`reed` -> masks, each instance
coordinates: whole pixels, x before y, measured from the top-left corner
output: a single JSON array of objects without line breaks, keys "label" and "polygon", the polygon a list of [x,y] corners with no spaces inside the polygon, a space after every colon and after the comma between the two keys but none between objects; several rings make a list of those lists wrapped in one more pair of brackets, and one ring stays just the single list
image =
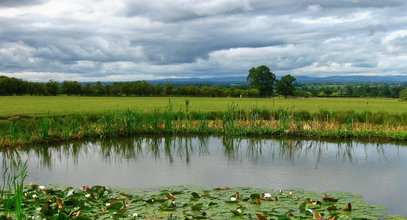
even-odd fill
[{"label": "reed", "polygon": [[5,218],[9,217],[13,217],[17,219],[24,219],[23,202],[23,191],[25,178],[27,177],[27,162],[23,162],[18,158],[15,160],[3,160],[3,171],[2,186],[0,194],[0,202],[1,206],[5,213]]},{"label": "reed", "polygon": [[143,113],[129,109],[122,111],[111,111],[103,113],[84,115],[48,116],[41,118],[4,120],[0,122],[0,147],[15,146],[92,138],[119,137],[140,134],[213,134],[236,135],[265,135],[344,138],[386,139],[403,141],[407,140],[407,114],[393,114],[382,112],[365,112],[339,111],[333,112],[325,110],[320,110],[316,112],[301,111],[295,111],[293,107],[289,109],[280,109],[272,110],[264,109],[254,106],[246,111],[239,109],[239,105],[233,104],[229,105],[226,112],[193,112],[182,110],[175,112],[170,102],[165,111],[161,112],[157,109],[149,113]]}]

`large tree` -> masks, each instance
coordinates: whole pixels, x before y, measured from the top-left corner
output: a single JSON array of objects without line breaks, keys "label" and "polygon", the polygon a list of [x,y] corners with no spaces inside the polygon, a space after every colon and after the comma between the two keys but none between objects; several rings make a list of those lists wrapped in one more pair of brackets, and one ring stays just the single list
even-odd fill
[{"label": "large tree", "polygon": [[254,67],[249,70],[249,75],[248,73],[247,79],[250,84],[251,88],[257,88],[259,91],[260,96],[272,96],[273,92],[273,85],[276,79],[275,73],[274,75],[267,66],[261,65],[263,66]]},{"label": "large tree", "polygon": [[277,92],[281,95],[286,96],[284,97],[291,96],[294,94],[295,88],[292,83],[296,80],[295,77],[294,77],[290,75],[286,75],[282,77],[281,78],[281,79],[277,81],[276,86]]}]

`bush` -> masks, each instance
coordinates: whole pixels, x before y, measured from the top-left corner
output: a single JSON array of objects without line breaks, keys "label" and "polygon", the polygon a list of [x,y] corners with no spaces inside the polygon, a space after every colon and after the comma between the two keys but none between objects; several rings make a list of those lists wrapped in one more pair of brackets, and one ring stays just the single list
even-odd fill
[{"label": "bush", "polygon": [[401,91],[400,94],[400,100],[403,101],[407,101],[407,89],[405,89]]}]

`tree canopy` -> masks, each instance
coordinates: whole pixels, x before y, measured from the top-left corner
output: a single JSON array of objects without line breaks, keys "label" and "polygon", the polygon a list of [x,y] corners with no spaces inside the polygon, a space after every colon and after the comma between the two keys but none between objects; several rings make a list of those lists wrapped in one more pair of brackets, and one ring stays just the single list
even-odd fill
[{"label": "tree canopy", "polygon": [[272,96],[273,94],[273,85],[276,80],[276,76],[270,70],[267,66],[261,65],[263,66],[254,67],[249,70],[249,73],[247,77],[247,80],[252,88],[257,88],[259,91],[260,96]]},{"label": "tree canopy", "polygon": [[290,75],[286,75],[282,77],[281,78],[281,79],[277,81],[276,86],[277,92],[281,95],[285,96],[285,97],[294,95],[295,90],[295,86],[294,88],[293,83],[296,79],[296,78]]}]

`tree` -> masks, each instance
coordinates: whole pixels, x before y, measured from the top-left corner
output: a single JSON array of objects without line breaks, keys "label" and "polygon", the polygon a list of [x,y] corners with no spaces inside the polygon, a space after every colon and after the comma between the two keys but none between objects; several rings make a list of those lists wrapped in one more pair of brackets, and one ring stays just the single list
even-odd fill
[{"label": "tree", "polygon": [[331,87],[327,87],[323,89],[324,94],[327,96],[333,95],[331,94],[334,92],[332,88]]},{"label": "tree", "polygon": [[281,78],[278,82],[277,80],[276,87],[277,91],[280,95],[284,95],[285,97],[293,95],[295,91],[295,87],[291,84],[296,80],[296,78],[290,75],[286,75],[282,77]]},{"label": "tree", "polygon": [[272,96],[273,92],[273,85],[276,79],[275,75],[273,74],[267,66],[262,65],[255,68],[254,67],[249,70],[249,74],[247,77],[248,82],[249,82],[251,87],[253,88],[257,88],[259,91],[260,96]]},{"label": "tree", "polygon": [[81,93],[82,86],[81,88],[81,86],[78,82],[74,81],[64,81],[62,84],[61,88],[62,92],[68,95],[77,95]]},{"label": "tree", "polygon": [[403,101],[407,101],[407,89],[405,89],[401,91],[400,94],[400,100]]},{"label": "tree", "polygon": [[46,84],[46,91],[48,95],[56,96],[58,92],[58,87],[59,87],[57,82],[52,80],[49,80]]}]

